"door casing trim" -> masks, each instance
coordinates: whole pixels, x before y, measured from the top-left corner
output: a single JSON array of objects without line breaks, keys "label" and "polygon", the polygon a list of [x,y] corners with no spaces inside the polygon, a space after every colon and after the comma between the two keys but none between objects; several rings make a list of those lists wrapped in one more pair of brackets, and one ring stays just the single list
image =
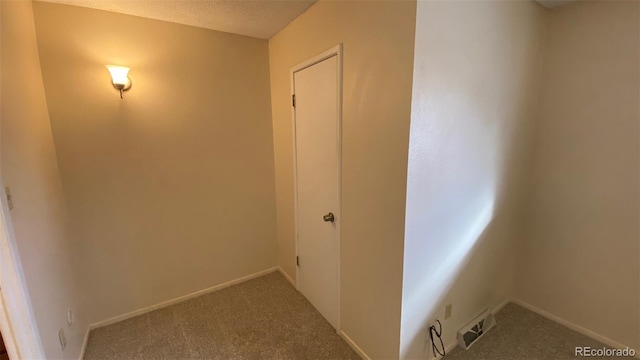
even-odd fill
[{"label": "door casing trim", "polygon": [[[0,257],[1,261],[0,272],[0,329],[9,358],[14,359],[45,359],[45,353],[33,311],[30,295],[27,287],[10,216],[6,198],[2,192],[0,203]],[[4,188],[0,181],[0,190]]]}]

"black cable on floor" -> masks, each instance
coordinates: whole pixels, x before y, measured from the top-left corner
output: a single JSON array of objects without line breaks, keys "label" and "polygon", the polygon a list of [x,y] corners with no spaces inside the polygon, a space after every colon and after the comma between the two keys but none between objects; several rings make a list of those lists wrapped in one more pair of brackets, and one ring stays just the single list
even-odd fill
[{"label": "black cable on floor", "polygon": [[[445,356],[446,352],[442,338],[442,325],[440,321],[436,319],[437,325],[438,323],[439,331],[438,328],[437,330],[435,325],[431,325],[429,329],[429,333],[432,345],[432,349],[434,357],[436,356],[436,351],[440,356]],[[434,334],[439,339],[442,350],[442,352],[440,351],[436,345],[434,338]]]}]

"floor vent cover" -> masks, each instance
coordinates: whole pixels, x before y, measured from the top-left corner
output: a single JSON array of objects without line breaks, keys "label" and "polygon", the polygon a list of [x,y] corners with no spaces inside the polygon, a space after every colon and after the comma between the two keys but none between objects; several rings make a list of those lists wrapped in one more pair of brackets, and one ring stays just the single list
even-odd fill
[{"label": "floor vent cover", "polygon": [[492,312],[488,308],[464,327],[458,331],[457,337],[460,348],[468,349],[489,330],[495,325],[495,318]]}]

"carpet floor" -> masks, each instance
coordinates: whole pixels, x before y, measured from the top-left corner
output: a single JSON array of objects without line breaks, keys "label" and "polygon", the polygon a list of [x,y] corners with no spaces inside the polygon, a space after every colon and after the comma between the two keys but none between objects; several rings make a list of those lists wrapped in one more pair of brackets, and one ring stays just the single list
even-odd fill
[{"label": "carpet floor", "polygon": [[279,272],[270,274],[171,306],[114,324],[91,331],[84,358],[88,360],[137,359],[337,359],[361,359],[324,318]]},{"label": "carpet floor", "polygon": [[[141,359],[155,360],[166,359],[325,359],[361,359],[338,335],[333,328],[311,304],[278,272],[270,274],[218,291],[111,325],[91,331],[85,354],[84,360]],[[458,347],[446,355],[445,360],[575,360],[575,346],[601,349],[605,345],[510,302],[496,315],[497,325],[467,351]],[[596,359],[609,359],[604,356]]]},{"label": "carpet floor", "polygon": [[[468,350],[457,347],[445,356],[444,360],[561,360],[576,359],[575,350],[576,346],[600,349],[604,347],[610,348],[601,343],[545,318],[511,302],[496,314],[496,326],[489,331]],[[590,357],[597,359],[612,359],[609,357]]]}]

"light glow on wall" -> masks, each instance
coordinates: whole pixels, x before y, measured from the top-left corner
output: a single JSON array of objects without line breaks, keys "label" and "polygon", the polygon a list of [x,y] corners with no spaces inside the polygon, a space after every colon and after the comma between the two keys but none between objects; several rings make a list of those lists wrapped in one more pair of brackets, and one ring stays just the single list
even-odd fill
[{"label": "light glow on wall", "polygon": [[[402,318],[422,319],[421,320],[409,322],[407,326],[402,328],[401,338],[410,337],[411,341],[401,341],[400,357],[405,359],[410,345],[414,342],[415,337],[424,335],[423,329],[426,329],[434,311],[454,282],[458,274],[462,271],[474,248],[493,219],[494,213],[494,194],[488,194],[483,197],[480,206],[476,212],[463,221],[458,228],[460,232],[455,237],[458,241],[445,244],[437,249],[433,247],[425,247],[424,251],[437,252],[440,256],[438,261],[426,267],[430,269],[420,277],[420,283],[416,284],[408,291],[403,290],[403,300]],[[405,273],[413,270],[405,268]]]}]

